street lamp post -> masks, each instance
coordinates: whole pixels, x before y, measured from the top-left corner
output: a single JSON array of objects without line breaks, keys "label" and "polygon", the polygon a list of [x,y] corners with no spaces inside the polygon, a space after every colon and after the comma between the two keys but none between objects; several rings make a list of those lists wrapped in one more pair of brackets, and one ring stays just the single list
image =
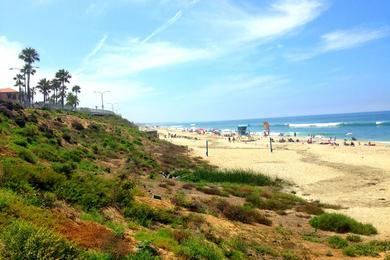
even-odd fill
[{"label": "street lamp post", "polygon": [[112,111],[112,112],[116,113],[114,111],[114,105],[119,104],[117,103],[109,103],[107,104],[111,105]]},{"label": "street lamp post", "polygon": [[104,93],[107,93],[111,91],[94,91],[94,93],[97,93],[101,95],[101,105],[103,111],[104,109]]}]

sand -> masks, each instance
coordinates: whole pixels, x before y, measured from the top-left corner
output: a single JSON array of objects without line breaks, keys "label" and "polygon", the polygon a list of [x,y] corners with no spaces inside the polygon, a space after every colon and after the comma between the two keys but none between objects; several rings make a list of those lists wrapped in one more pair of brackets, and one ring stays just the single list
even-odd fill
[{"label": "sand", "polygon": [[[390,145],[378,144],[371,146],[358,145],[354,147],[344,146],[341,142],[340,146],[300,143],[273,143],[274,150],[271,154],[268,147],[269,139],[262,138],[253,142],[244,142],[240,141],[230,142],[225,138],[211,134],[204,135],[168,129],[159,129],[160,137],[176,144],[188,146],[194,156],[201,156],[212,164],[224,168],[237,168],[250,169],[265,174],[283,179],[293,183],[291,189],[301,196],[309,200],[319,200],[324,203],[336,204],[345,208],[338,211],[364,222],[371,223],[379,230],[378,238],[385,239],[390,239]],[[168,133],[174,133],[178,135],[191,137],[193,139],[181,138],[168,138]],[[205,156],[205,140],[209,140],[209,157]],[[200,140],[193,140],[196,136]]]}]

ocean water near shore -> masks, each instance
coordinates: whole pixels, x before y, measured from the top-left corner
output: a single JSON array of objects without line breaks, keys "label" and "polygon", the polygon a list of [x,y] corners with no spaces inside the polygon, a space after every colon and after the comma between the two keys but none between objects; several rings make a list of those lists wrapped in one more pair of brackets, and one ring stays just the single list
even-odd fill
[{"label": "ocean water near shore", "polygon": [[363,140],[390,142],[390,111],[382,111],[378,112],[368,112],[321,115],[299,116],[290,117],[268,118],[234,120],[220,121],[196,122],[174,123],[162,123],[157,125],[162,127],[185,128],[221,129],[225,129],[236,130],[238,125],[247,125],[250,132],[263,132],[263,122],[267,120],[270,124],[271,133],[276,134],[282,133],[291,135],[295,132],[297,136],[318,135],[326,137],[335,137],[339,139],[349,139],[352,137]]}]

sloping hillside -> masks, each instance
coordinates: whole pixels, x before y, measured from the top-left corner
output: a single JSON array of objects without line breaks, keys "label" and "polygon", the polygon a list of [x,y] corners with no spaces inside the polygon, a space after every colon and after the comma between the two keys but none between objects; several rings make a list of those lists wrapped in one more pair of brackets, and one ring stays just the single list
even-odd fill
[{"label": "sloping hillside", "polygon": [[[305,259],[326,256],[364,255],[375,256],[390,249],[390,241],[360,242],[361,236],[345,234],[350,232],[366,235],[377,233],[374,227],[330,214],[324,214],[323,208],[332,205],[322,205],[318,202],[307,202],[289,193],[282,192],[284,184],[262,175],[244,171],[222,172],[208,165],[200,159],[190,157],[186,148],[151,138],[139,131],[135,125],[117,116],[92,117],[86,114],[41,110],[25,109],[9,104],[0,104],[0,256],[6,259],[223,259]],[[346,233],[336,237],[331,231]],[[372,239],[364,237],[364,241]]]}]

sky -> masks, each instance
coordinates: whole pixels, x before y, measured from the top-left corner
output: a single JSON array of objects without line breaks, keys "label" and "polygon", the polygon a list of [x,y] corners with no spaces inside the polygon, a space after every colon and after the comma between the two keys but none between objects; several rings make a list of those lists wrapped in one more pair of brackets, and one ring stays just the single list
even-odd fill
[{"label": "sky", "polygon": [[111,91],[104,94],[106,109],[112,107],[129,120],[137,122],[173,122],[221,120],[390,110],[390,1],[384,0],[143,0],[0,0],[0,88],[13,86],[14,72],[8,68],[23,66],[17,56],[24,47],[34,47],[39,53],[41,58],[37,74],[33,76],[33,86],[41,78],[53,78],[57,69],[68,69],[72,76],[69,86],[81,85],[80,106],[93,107],[101,105],[100,96],[94,91]]}]

